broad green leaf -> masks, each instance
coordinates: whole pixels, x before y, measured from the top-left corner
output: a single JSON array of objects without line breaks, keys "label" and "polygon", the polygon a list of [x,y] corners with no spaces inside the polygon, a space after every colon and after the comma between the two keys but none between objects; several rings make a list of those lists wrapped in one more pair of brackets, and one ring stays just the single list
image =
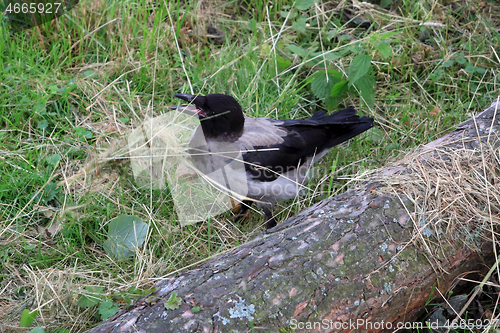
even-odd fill
[{"label": "broad green leaf", "polygon": [[344,48],[345,52],[349,52],[353,54],[360,54],[365,51],[365,46],[364,46],[359,43],[356,43]]},{"label": "broad green leaf", "polygon": [[367,55],[363,54],[359,54],[354,57],[349,68],[348,75],[348,79],[350,84],[356,83],[359,79],[367,74],[370,68],[371,62],[371,58]]},{"label": "broad green leaf", "polygon": [[462,65],[466,63],[467,61],[467,59],[466,58],[462,56],[459,56],[454,60],[458,61],[456,62]]},{"label": "broad green leaf", "polygon": [[247,24],[247,28],[252,31],[256,30],[257,26],[257,23],[255,19],[253,18],[249,20]]},{"label": "broad green leaf", "polygon": [[86,139],[92,139],[93,137],[93,132],[85,128],[79,127],[75,127],[74,130],[76,136],[83,141]]},{"label": "broad green leaf", "polygon": [[348,81],[344,80],[341,81],[336,83],[335,84],[332,89],[331,92],[330,96],[335,97],[340,97],[344,94],[347,93],[348,88],[347,85]]},{"label": "broad green leaf", "polygon": [[287,46],[286,44],[286,48],[294,54],[297,54],[303,57],[307,55],[307,51],[304,49],[296,45],[292,44],[288,44]]},{"label": "broad green leaf", "polygon": [[380,38],[383,40],[384,39],[390,38],[391,37],[397,34],[397,32],[387,32],[383,34],[382,34]]},{"label": "broad green leaf", "polygon": [[37,113],[41,112],[45,110],[45,105],[41,103],[36,103],[35,105],[34,103],[33,110],[36,114]]},{"label": "broad green leaf", "polygon": [[475,66],[475,71],[480,74],[484,74],[486,71],[486,69],[482,67],[477,66],[476,68]]},{"label": "broad green leaf", "polygon": [[325,70],[316,72],[313,76],[313,80],[311,84],[311,89],[315,97],[323,99],[329,97],[331,93],[333,87],[337,82],[341,81],[341,74],[337,71],[330,71],[327,73]]},{"label": "broad green leaf", "polygon": [[449,61],[444,61],[442,64],[442,66],[446,68],[451,67],[454,63],[454,61],[452,60],[447,60]]},{"label": "broad green leaf", "polygon": [[282,72],[283,71],[291,65],[291,60],[288,60],[290,59],[278,56],[276,58],[276,63],[278,68],[278,72]]},{"label": "broad green leaf", "polygon": [[37,125],[37,129],[42,129],[42,130],[47,128],[48,126],[48,121],[46,120],[43,120],[39,121]]},{"label": "broad green leaf", "polygon": [[178,298],[177,295],[176,291],[172,291],[170,297],[164,304],[165,309],[170,310],[174,310],[179,308],[181,304],[182,300],[179,296]]},{"label": "broad green leaf", "polygon": [[331,97],[327,97],[324,101],[324,103],[328,111],[331,111],[337,108],[342,100],[342,98],[335,96],[329,96]]},{"label": "broad green leaf", "polygon": [[196,306],[192,308],[192,313],[198,313],[200,311],[200,307],[198,306]]},{"label": "broad green leaf", "polygon": [[333,30],[328,31],[326,35],[327,39],[330,41],[335,37],[338,35],[339,31],[337,29],[333,29]]},{"label": "broad green leaf", "polygon": [[288,19],[292,19],[296,17],[297,17],[298,13],[295,11],[290,12],[288,11],[280,11],[280,15],[283,19],[284,18],[288,17]]},{"label": "broad green leaf", "polygon": [[53,166],[55,166],[61,159],[61,155],[57,154],[50,155],[52,156],[47,157],[47,163]]},{"label": "broad green leaf", "polygon": [[324,59],[321,52],[311,52],[313,53],[309,53],[307,58],[314,58],[309,63],[311,67],[324,67],[326,56]]},{"label": "broad green leaf", "polygon": [[45,187],[43,193],[42,200],[45,204],[49,202],[50,201],[54,200],[55,196],[62,190],[58,187],[58,184],[54,182],[48,182]]},{"label": "broad green leaf", "polygon": [[28,309],[24,309],[22,312],[20,322],[20,326],[23,327],[29,327],[34,321],[37,315],[38,311],[29,312],[31,311]]},{"label": "broad green leaf", "polygon": [[310,8],[314,5],[317,0],[296,0],[295,5],[295,7],[299,10],[306,10]]},{"label": "broad green leaf", "polygon": [[342,57],[341,56],[341,55],[336,52],[325,53],[325,58],[329,60],[336,60]]},{"label": "broad green leaf", "polygon": [[107,254],[119,259],[123,259],[132,256],[135,251],[142,245],[146,238],[148,230],[148,225],[142,221],[139,217],[131,215],[120,215],[112,220],[108,225],[108,238],[104,243],[104,248]]},{"label": "broad green leaf", "polygon": [[376,83],[376,81],[374,77],[370,75],[365,75],[357,80],[354,86],[359,90],[360,96],[364,98],[365,102],[369,105],[373,105],[375,100],[374,91],[374,87]]},{"label": "broad green leaf", "polygon": [[92,307],[96,305],[102,301],[104,288],[99,286],[86,286],[85,289],[88,293],[84,295],[81,295],[77,303],[78,306],[82,308],[87,308]]},{"label": "broad green leaf", "polygon": [[[44,329],[41,327],[37,327],[33,328],[33,329],[28,332],[30,333],[44,333]],[[60,332],[59,330],[58,332]],[[68,330],[67,332],[69,332]]]},{"label": "broad green leaf", "polygon": [[393,1],[394,0],[381,0],[380,5],[382,8],[386,8],[390,6]]},{"label": "broad green leaf", "polygon": [[103,321],[107,319],[115,314],[119,311],[119,308],[115,306],[114,305],[112,301],[105,301],[100,304],[98,311]]},{"label": "broad green leaf", "polygon": [[307,19],[303,17],[299,17],[292,25],[292,29],[301,33],[305,33],[306,31],[306,23]]},{"label": "broad green leaf", "polygon": [[89,308],[99,303],[100,300],[95,298],[92,298],[82,294],[78,300],[77,305],[81,308]]},{"label": "broad green leaf", "polygon": [[467,72],[471,74],[473,74],[475,70],[475,69],[474,65],[473,65],[469,63],[466,67],[465,70]]},{"label": "broad green leaf", "polygon": [[392,56],[392,49],[390,45],[388,43],[384,42],[380,42],[376,47],[376,48],[381,54],[384,58],[388,58]]},{"label": "broad green leaf", "polygon": [[315,97],[323,99],[329,96],[329,92],[330,92],[333,85],[330,85],[328,81],[326,71],[319,71],[314,74],[313,79],[311,86],[311,89]]}]

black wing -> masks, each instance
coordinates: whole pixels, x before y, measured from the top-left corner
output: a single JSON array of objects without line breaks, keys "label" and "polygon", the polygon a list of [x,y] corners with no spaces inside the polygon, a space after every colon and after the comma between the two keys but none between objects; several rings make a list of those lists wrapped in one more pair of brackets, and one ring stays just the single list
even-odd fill
[{"label": "black wing", "polygon": [[[281,140],[271,140],[265,145],[253,145],[254,151],[249,151],[243,154],[246,170],[252,175],[254,180],[265,181],[272,181],[278,178],[281,174],[295,169],[311,157],[322,153],[327,149],[346,141],[367,130],[373,126],[373,118],[357,116],[355,109],[349,108],[327,116],[321,111],[317,112],[309,120],[287,120],[275,121],[265,120],[273,123],[273,127],[261,132],[245,133],[249,137],[258,136],[262,138],[271,137],[275,138],[276,131],[282,133]],[[243,145],[248,147],[249,145],[246,141]]]}]

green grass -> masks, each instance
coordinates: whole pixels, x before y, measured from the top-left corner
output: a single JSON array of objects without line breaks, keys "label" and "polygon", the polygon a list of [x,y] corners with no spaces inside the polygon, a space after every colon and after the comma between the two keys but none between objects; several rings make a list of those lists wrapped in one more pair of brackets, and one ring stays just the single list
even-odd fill
[{"label": "green grass", "polygon": [[[334,107],[351,106],[376,119],[376,128],[331,151],[317,167],[318,175],[309,185],[315,191],[295,202],[280,203],[279,220],[297,213],[310,204],[345,190],[352,179],[366,170],[376,169],[411,149],[440,137],[455,125],[488,106],[498,95],[499,6],[492,2],[468,1],[447,4],[437,1],[392,1],[387,9],[361,2],[355,13],[373,25],[367,28],[342,20],[342,12],[351,7],[337,8],[338,2],[327,2],[299,11],[307,1],[277,1],[267,9],[267,2],[245,1],[201,5],[181,2],[147,2],[113,1],[81,2],[75,9],[50,24],[13,34],[0,27],[0,303],[5,310],[0,317],[6,329],[18,330],[23,308],[40,311],[34,322],[48,332],[60,328],[75,332],[90,328],[102,320],[95,306],[84,309],[76,304],[89,286],[103,287],[100,301],[109,300],[122,307],[126,303],[130,287],[149,289],[155,278],[172,274],[243,243],[264,229],[260,214],[234,225],[229,213],[183,228],[178,224],[170,191],[138,189],[127,161],[104,162],[99,156],[112,146],[147,116],[157,116],[179,102],[171,97],[176,93],[228,93],[237,98],[248,116],[279,118],[304,118],[323,108],[330,111],[335,103],[317,97],[311,86],[315,73],[326,69],[337,70],[345,80],[352,75],[351,60],[360,53],[371,57],[369,74],[377,81],[370,100],[369,89],[349,89]],[[131,260],[118,261],[106,255],[103,246],[107,232],[107,222],[120,214],[136,215],[149,224],[150,232],[144,248]],[[209,24],[225,32],[223,38],[212,38],[205,33]],[[382,43],[389,47],[389,55],[380,51]]]}]

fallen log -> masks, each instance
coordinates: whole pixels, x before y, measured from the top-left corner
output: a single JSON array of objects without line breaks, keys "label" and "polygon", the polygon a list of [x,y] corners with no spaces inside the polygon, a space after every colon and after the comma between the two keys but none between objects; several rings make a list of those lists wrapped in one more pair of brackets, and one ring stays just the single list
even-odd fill
[{"label": "fallen log", "polygon": [[[196,268],[159,281],[153,294],[114,316],[88,332],[278,332],[280,328],[292,328],[299,332],[332,332],[358,330],[376,332],[395,330],[403,325],[408,328],[430,296],[433,286],[445,295],[458,278],[472,271],[485,272],[493,261],[492,234],[500,220],[499,159],[500,99],[477,116],[457,126],[455,130],[441,138],[424,146],[401,160],[368,177],[359,185],[338,196],[323,200],[274,228],[270,234],[263,234],[246,244],[208,261]],[[165,305],[174,293],[183,300],[177,309],[167,310]]]}]

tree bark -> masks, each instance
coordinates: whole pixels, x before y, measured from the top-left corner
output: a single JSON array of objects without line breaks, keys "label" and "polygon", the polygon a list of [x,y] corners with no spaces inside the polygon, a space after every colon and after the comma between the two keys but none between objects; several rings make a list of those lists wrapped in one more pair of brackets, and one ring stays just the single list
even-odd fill
[{"label": "tree bark", "polygon": [[[270,234],[263,234],[246,244],[211,260],[196,268],[158,282],[153,296],[158,300],[155,304],[140,301],[130,308],[119,313],[88,332],[259,332],[278,332],[280,328],[295,328],[297,332],[332,332],[357,330],[374,332],[393,331],[401,324],[411,324],[429,297],[434,285],[444,294],[458,277],[472,271],[485,271],[493,259],[493,247],[487,231],[482,234],[483,238],[472,247],[464,237],[441,233],[439,245],[429,236],[432,249],[424,250],[422,232],[416,232],[419,226],[414,216],[414,200],[403,195],[391,195],[385,180],[411,172],[403,160],[370,177],[355,188],[335,197],[323,200],[274,228]],[[499,100],[477,116],[457,126],[455,130],[441,138],[422,147],[413,154],[424,166],[429,161],[446,158],[450,152],[462,149],[480,149],[483,144],[489,145],[498,138],[500,119],[496,108],[500,106]],[[177,310],[166,310],[164,305],[174,290],[183,301]],[[193,307],[200,307],[200,312],[193,311]]]}]

